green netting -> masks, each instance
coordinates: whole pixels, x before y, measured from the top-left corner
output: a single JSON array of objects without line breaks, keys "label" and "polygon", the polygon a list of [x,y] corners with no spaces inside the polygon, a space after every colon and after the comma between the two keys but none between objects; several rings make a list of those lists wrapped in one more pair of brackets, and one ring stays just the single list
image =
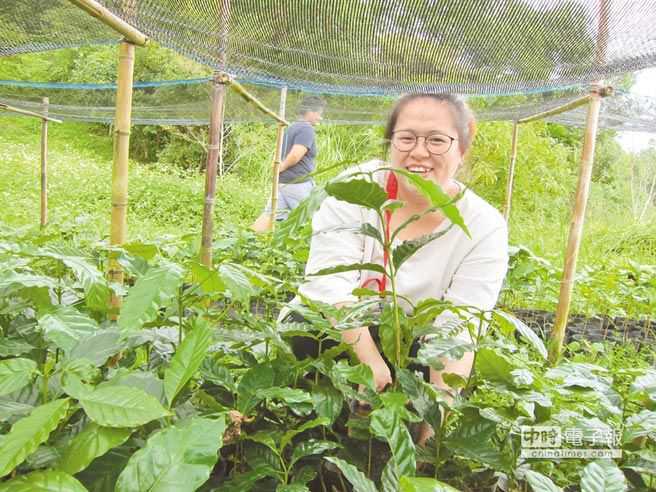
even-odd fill
[{"label": "green netting", "polygon": [[[292,89],[317,90],[326,93],[367,94],[377,95],[416,91],[436,91],[468,94],[522,92],[585,82],[656,65],[656,39],[653,34],[656,17],[656,0],[551,0],[309,0],[105,0],[101,3],[161,44],[209,66],[219,68],[225,58],[228,71],[236,76],[263,82],[283,82]],[[70,46],[117,41],[116,35],[65,0],[9,0],[0,9],[0,56]],[[604,15],[599,5],[608,5]],[[598,58],[598,46],[602,48],[603,56]]]},{"label": "green netting", "polygon": [[[13,81],[0,81],[0,102],[40,113],[42,97],[47,96],[50,100],[49,115],[68,121],[111,123],[114,118],[115,87],[110,84],[91,84],[21,83]],[[210,79],[137,83],[134,88],[133,109],[133,123],[137,125],[208,125],[210,109]],[[469,97],[470,102],[479,120],[516,120],[557,107],[585,93],[585,88],[580,87],[523,96]],[[625,94],[618,94],[603,100],[599,123],[601,127],[624,131],[656,132],[656,99]],[[395,100],[389,97],[324,95],[327,105],[324,116],[325,122],[331,124],[383,124]],[[269,118],[229,89],[225,111],[226,122],[274,122]],[[267,106],[277,111],[280,98],[280,88],[244,83],[245,87]],[[585,125],[586,108],[582,107],[547,119],[549,121],[575,126]],[[294,120],[301,100],[307,93],[292,89],[287,95],[287,117]]]}]

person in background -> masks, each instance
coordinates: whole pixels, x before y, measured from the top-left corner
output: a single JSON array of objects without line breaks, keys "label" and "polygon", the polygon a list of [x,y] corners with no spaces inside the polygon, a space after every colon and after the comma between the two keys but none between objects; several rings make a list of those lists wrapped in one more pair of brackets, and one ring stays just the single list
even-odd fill
[{"label": "person in background", "polygon": [[[275,220],[285,220],[293,209],[310,194],[314,184],[313,180],[307,177],[314,171],[316,166],[315,161],[317,153],[315,127],[321,120],[325,104],[324,100],[316,96],[306,96],[302,101],[299,107],[299,119],[288,128],[283,139],[282,155],[284,160],[280,163],[278,201]],[[263,212],[256,220],[251,227],[255,232],[265,232],[271,229],[271,202],[269,201]]]}]

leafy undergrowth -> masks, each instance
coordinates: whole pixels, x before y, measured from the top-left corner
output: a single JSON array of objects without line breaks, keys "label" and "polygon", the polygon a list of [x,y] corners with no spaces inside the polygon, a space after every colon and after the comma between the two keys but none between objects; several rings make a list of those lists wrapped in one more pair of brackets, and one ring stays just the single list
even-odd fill
[{"label": "leafy undergrowth", "polygon": [[[653,349],[577,342],[566,347],[564,359],[552,368],[545,363],[546,348],[530,329],[509,315],[496,310],[486,334],[474,330],[472,344],[445,338],[430,339],[413,361],[438,368],[444,358],[458,359],[466,350],[476,350],[475,372],[468,380],[452,375],[448,383],[461,390],[452,402],[409,368],[397,367],[394,387],[376,394],[370,368],[355,362],[348,346],[339,343],[339,330],[365,322],[372,314],[366,302],[348,311],[310,304],[302,313],[315,330],[293,321],[276,322],[276,314],[293,292],[302,274],[300,261],[288,249],[272,249],[266,240],[245,232],[233,231],[216,240],[214,255],[217,268],[210,270],[196,262],[197,245],[194,237],[128,244],[112,251],[127,273],[127,287],[110,284],[104,278],[109,247],[70,234],[52,235],[3,229],[0,241],[0,425],[0,490],[131,491],[155,490],[254,491],[353,490],[357,491],[490,490],[561,490],[647,490],[656,483],[656,378]],[[522,426],[558,427],[579,442],[563,442],[563,448],[620,449],[623,456],[617,460],[523,458]],[[315,358],[297,359],[291,347],[297,335],[321,336],[334,341],[334,347]],[[446,307],[437,301],[419,304],[404,320],[413,335],[419,333]],[[112,321],[106,302],[112,292],[125,296],[119,318]],[[436,436],[420,447],[415,440],[422,421],[433,427]],[[369,413],[353,408],[356,399],[370,403]],[[335,318],[335,327],[325,323],[324,317]]]}]

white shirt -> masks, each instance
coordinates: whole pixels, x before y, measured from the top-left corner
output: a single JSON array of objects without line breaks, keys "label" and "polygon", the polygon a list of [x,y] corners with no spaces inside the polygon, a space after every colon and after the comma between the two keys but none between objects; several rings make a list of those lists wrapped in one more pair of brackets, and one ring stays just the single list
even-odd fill
[{"label": "white shirt", "polygon": [[[456,205],[472,237],[470,239],[459,226],[453,226],[445,234],[422,247],[398,269],[396,280],[398,293],[408,297],[414,303],[429,298],[449,301],[457,306],[472,306],[484,311],[491,310],[496,303],[508,265],[507,223],[496,209],[468,188]],[[377,273],[365,271],[353,271],[323,276],[309,275],[327,267],[370,262],[383,265],[382,248],[375,239],[356,232],[365,221],[383,232],[375,211],[328,196],[314,216],[312,222],[313,234],[306,270],[306,282],[298,289],[301,294],[311,299],[331,304],[358,301],[351,292]],[[346,177],[355,171],[371,171],[380,166],[382,161],[371,161],[346,171]],[[455,315],[445,311],[436,321],[436,326],[444,325]],[[374,174],[374,180],[384,187],[387,172],[382,171]],[[444,231],[452,224],[446,218],[434,232]],[[394,247],[403,242],[396,238]],[[470,336],[463,333],[465,340]]]}]

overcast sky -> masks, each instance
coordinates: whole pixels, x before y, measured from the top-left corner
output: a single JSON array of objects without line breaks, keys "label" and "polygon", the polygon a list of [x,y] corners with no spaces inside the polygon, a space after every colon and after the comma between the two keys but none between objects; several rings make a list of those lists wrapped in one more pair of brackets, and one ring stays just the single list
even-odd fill
[{"label": "overcast sky", "polygon": [[[656,147],[656,134],[640,132],[620,132],[617,138],[619,142],[625,150],[632,152],[638,152],[650,146],[650,140]],[[631,90],[632,94],[656,98],[656,68],[642,70],[636,74],[636,82]]]}]

